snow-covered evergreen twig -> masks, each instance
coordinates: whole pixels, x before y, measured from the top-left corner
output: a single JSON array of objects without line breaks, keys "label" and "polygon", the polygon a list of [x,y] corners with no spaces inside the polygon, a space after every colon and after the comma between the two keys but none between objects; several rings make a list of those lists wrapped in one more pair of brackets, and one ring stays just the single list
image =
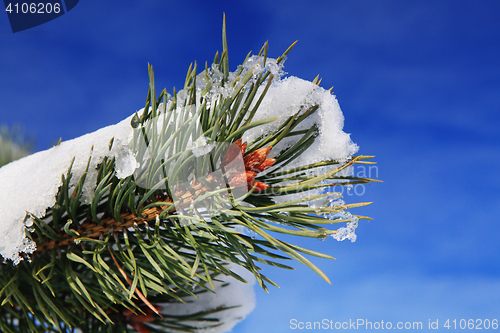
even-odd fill
[{"label": "snow-covered evergreen twig", "polygon": [[[282,65],[291,47],[277,59],[267,58],[267,42],[256,56],[248,56],[235,72],[229,72],[228,53],[224,24],[223,31],[223,52],[199,74],[196,63],[189,68],[183,89],[170,95],[164,90],[156,97],[153,69],[149,67],[150,84],[145,108],[121,123],[28,157],[19,164],[0,169],[0,177],[12,176],[13,169],[40,164],[39,160],[58,161],[34,178],[44,178],[52,186],[32,189],[47,194],[37,202],[12,195],[11,201],[21,201],[32,208],[21,206],[20,214],[12,206],[11,225],[2,237],[5,241],[0,253],[12,261],[0,266],[0,328],[7,332],[72,331],[75,327],[84,332],[125,331],[131,328],[140,332],[172,331],[179,332],[219,326],[221,331],[230,329],[236,320],[229,318],[219,323],[220,314],[233,311],[232,304],[180,314],[172,305],[220,290],[230,278],[234,284],[249,282],[235,266],[240,266],[252,274],[263,289],[276,284],[265,276],[258,263],[290,269],[279,260],[294,259],[311,268],[327,281],[327,277],[300,253],[326,258],[333,258],[283,241],[274,235],[286,234],[320,239],[338,233],[325,225],[352,221],[350,217],[339,218],[346,209],[363,206],[369,203],[346,204],[327,191],[331,186],[367,183],[373,179],[351,177],[346,171],[355,163],[366,163],[371,156],[352,156],[357,148],[342,130],[342,115],[335,99],[330,92],[319,87],[319,81],[309,82],[295,78],[282,79]],[[356,221],[367,217],[355,216]]]}]

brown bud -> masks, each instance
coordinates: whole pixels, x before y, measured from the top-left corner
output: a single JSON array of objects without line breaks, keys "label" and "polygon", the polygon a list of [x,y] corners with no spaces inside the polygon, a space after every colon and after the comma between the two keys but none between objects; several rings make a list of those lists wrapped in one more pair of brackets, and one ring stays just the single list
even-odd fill
[{"label": "brown bud", "polygon": [[248,170],[257,170],[258,172],[258,167],[265,161],[272,147],[265,147],[257,150],[249,154],[244,157],[244,161],[245,169]]},{"label": "brown bud", "polygon": [[248,170],[243,173],[239,173],[232,175],[229,179],[230,186],[237,186],[235,187],[245,186],[252,183],[255,178],[257,174],[256,172],[249,170]]},{"label": "brown bud", "polygon": [[273,165],[276,161],[276,159],[272,158],[267,158],[257,169],[261,172],[267,169]]},{"label": "brown bud", "polygon": [[245,152],[247,147],[247,142],[244,142],[241,146],[240,144],[240,146],[242,156]]},{"label": "brown bud", "polygon": [[223,158],[222,163],[223,167],[227,165],[237,157],[241,150],[241,143],[242,139],[238,139],[237,141],[230,145],[226,153]]},{"label": "brown bud", "polygon": [[149,314],[147,315],[140,315],[134,316],[130,318],[129,317],[129,321],[137,323],[148,322],[152,322],[155,318],[153,315]]},{"label": "brown bud", "polygon": [[255,186],[255,190],[253,190],[257,192],[268,189],[269,187],[269,185],[263,183],[258,181],[255,181],[250,187],[249,185],[249,190]]},{"label": "brown bud", "polygon": [[125,309],[123,312],[124,315],[127,316],[131,316],[135,314],[129,309]]},{"label": "brown bud", "polygon": [[130,326],[134,329],[140,333],[150,333],[150,331],[144,324],[140,323],[129,323]]}]

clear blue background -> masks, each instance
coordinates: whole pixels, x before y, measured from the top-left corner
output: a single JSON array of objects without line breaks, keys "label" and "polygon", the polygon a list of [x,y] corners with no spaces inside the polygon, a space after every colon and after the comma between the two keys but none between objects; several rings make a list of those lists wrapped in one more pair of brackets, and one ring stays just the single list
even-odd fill
[{"label": "clear blue background", "polygon": [[356,243],[291,239],[301,245],[336,256],[336,261],[311,259],[331,278],[331,286],[306,268],[296,264],[293,272],[264,268],[282,288],[271,288],[269,295],[257,288],[257,308],[247,319],[235,327],[234,332],[292,332],[289,320],[342,322],[363,319],[373,322],[422,322],[425,328],[438,318],[441,329],[446,319],[500,319],[500,176],[500,115],[500,1],[246,1],[81,1],[72,11],[53,21],[20,33],[12,34],[6,13],[0,15],[0,124],[21,124],[37,144],[37,149],[45,149],[62,137],[67,140],[115,123],[143,107],[148,89],[147,63],[154,65],[157,88],[181,87],[189,64],[196,59],[201,66],[221,50],[221,28],[223,11],[227,18],[230,65],[233,71],[251,49],[256,53],[268,39],[270,57],[277,57],[295,40],[299,41],[287,59],[285,69],[289,74],[311,80],[318,74],[323,78],[322,86],[334,89],[345,116],[345,129],[359,145],[361,154],[376,155],[379,173],[370,175],[385,181],[365,187],[362,196],[344,194],[347,202],[374,201],[371,206],[356,209],[355,213],[374,217],[373,221],[360,223]]}]

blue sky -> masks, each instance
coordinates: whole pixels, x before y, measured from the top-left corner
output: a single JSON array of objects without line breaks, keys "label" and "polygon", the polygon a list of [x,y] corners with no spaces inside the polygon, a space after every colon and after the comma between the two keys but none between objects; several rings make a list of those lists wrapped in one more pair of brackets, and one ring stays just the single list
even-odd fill
[{"label": "blue sky", "polygon": [[221,50],[222,13],[226,12],[230,65],[233,70],[251,49],[257,53],[265,40],[269,41],[269,55],[276,58],[295,40],[299,41],[286,61],[285,70],[291,75],[311,80],[319,73],[325,88],[333,87],[345,116],[345,130],[361,148],[359,153],[376,156],[378,175],[384,182],[366,186],[363,196],[345,195],[346,202],[373,201],[371,206],[356,209],[356,213],[373,217],[373,222],[361,221],[356,243],[290,239],[298,244],[333,255],[336,261],[311,259],[331,278],[331,286],[309,270],[296,264],[293,272],[265,268],[281,288],[266,293],[257,289],[257,309],[232,332],[292,332],[289,320],[346,322],[362,319],[374,322],[422,322],[426,329],[429,321],[439,320],[440,329],[447,319],[500,319],[500,228],[497,222],[500,215],[500,112],[500,3],[496,1],[287,1],[130,1],[110,2],[82,0],[72,11],[51,22],[16,34],[11,32],[6,13],[0,16],[0,124],[22,124],[28,136],[36,139],[37,149],[45,149],[60,138],[67,140],[118,122],[144,106],[148,86],[147,63],[154,65],[157,88],[181,87],[189,64],[195,60],[202,64],[213,59],[215,51]]}]

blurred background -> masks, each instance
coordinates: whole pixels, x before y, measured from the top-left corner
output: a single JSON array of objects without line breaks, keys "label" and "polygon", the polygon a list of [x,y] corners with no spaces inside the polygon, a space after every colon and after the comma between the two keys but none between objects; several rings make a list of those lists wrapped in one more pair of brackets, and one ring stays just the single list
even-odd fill
[{"label": "blurred background", "polygon": [[268,276],[280,285],[268,294],[256,287],[257,308],[232,330],[239,333],[300,331],[299,322],[327,322],[328,330],[338,323],[361,320],[380,325],[421,322],[425,332],[436,319],[441,330],[448,319],[452,330],[463,319],[473,319],[473,327],[486,329],[486,320],[500,319],[500,130],[500,1],[319,1],[108,1],[86,0],[81,2],[68,13],[48,23],[13,34],[6,14],[0,14],[0,125],[22,126],[27,141],[34,142],[33,151],[47,149],[61,138],[67,140],[118,122],[144,106],[148,89],[147,63],[153,64],[157,89],[182,87],[189,64],[196,60],[200,66],[212,61],[216,51],[222,49],[221,38],[222,16],[225,11],[228,33],[230,67],[233,71],[251,49],[257,53],[265,41],[269,41],[269,56],[276,58],[294,41],[299,40],[285,63],[285,72],[311,81],[319,73],[324,88],[333,88],[345,116],[345,130],[360,147],[359,153],[376,156],[377,168],[354,170],[385,181],[344,192],[346,203],[373,201],[373,205],[355,209],[353,213],[374,217],[373,221],[360,221],[357,242],[286,239],[299,245],[335,256],[336,260],[310,259],[331,278],[331,286],[313,272],[296,263],[294,272],[265,267]]}]

